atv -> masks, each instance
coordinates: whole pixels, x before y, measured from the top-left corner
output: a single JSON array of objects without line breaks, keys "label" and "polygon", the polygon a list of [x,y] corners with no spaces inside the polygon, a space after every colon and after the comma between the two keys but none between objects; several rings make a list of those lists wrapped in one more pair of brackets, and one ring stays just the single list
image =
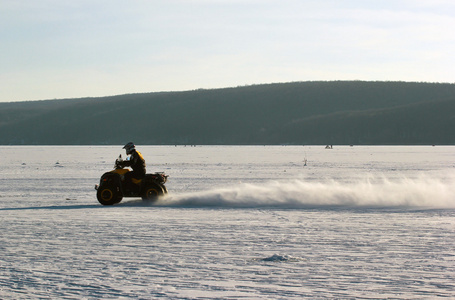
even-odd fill
[{"label": "atv", "polygon": [[164,184],[167,180],[168,176],[163,172],[159,172],[152,174],[147,174],[141,179],[132,178],[132,182],[125,182],[125,174],[131,171],[123,166],[123,160],[121,155],[115,160],[114,170],[104,173],[101,177],[100,184],[95,186],[98,201],[103,205],[113,205],[119,203],[125,197],[142,197],[143,200],[155,200],[159,197],[166,194],[168,192]]}]

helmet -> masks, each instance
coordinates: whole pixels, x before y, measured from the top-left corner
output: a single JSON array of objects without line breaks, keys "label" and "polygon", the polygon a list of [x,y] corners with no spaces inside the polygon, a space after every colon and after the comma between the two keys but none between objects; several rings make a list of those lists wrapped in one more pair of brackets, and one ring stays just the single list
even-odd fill
[{"label": "helmet", "polygon": [[133,151],[134,149],[135,151],[135,147],[134,143],[130,142],[128,143],[122,148],[125,149],[127,154],[131,154]]}]

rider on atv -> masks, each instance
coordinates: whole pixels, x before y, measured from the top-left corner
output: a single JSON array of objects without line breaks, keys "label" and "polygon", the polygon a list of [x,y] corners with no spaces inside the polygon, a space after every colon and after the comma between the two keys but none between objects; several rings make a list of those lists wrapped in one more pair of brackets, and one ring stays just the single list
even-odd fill
[{"label": "rider on atv", "polygon": [[122,167],[132,167],[132,172],[125,173],[125,181],[128,185],[132,182],[132,178],[141,179],[145,176],[146,172],[146,164],[144,159],[141,153],[136,150],[133,142],[129,142],[122,148],[126,150],[126,154],[130,156],[125,159],[122,163]]},{"label": "rider on atv", "polygon": [[[167,194],[167,189],[165,185],[168,177],[164,172],[159,172],[146,174],[145,165],[145,161],[141,153],[135,150],[135,145],[131,142],[123,147],[128,155],[127,159],[123,160],[120,155],[115,162],[114,170],[104,173],[100,179],[100,184],[94,185],[97,192],[97,200],[103,205],[113,205],[118,203],[125,197],[140,197],[144,200],[154,201],[159,197]],[[124,166],[133,168],[131,171]]]}]

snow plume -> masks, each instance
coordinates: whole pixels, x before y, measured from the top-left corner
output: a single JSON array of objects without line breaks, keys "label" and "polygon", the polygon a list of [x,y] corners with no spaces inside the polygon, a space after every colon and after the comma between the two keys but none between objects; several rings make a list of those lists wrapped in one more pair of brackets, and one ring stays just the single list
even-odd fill
[{"label": "snow plume", "polygon": [[242,184],[225,188],[220,188],[199,192],[178,194],[167,197],[158,203],[158,205],[171,206],[210,207],[231,207],[240,208],[247,207],[251,208],[260,207],[291,208],[334,207],[410,207],[433,208],[455,208],[455,180],[434,179],[421,177],[416,179],[403,178],[391,180],[384,178],[371,178],[355,182],[345,183],[337,181],[320,182],[297,180],[289,182],[278,182],[274,181],[259,185],[251,184]]}]

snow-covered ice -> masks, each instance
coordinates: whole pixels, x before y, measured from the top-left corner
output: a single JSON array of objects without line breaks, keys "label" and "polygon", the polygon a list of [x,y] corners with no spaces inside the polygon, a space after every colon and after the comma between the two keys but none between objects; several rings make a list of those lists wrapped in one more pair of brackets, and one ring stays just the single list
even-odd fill
[{"label": "snow-covered ice", "polygon": [[164,171],[170,175],[168,183],[169,196],[153,204],[145,203],[139,199],[125,198],[119,205],[104,207],[97,202],[94,187],[102,173],[111,169],[118,154],[124,153],[120,146],[0,146],[0,299],[154,299],[222,299],[374,298],[415,299],[444,297],[455,298],[455,147],[343,146],[326,149],[322,146],[138,146],[148,163],[148,172]]}]

